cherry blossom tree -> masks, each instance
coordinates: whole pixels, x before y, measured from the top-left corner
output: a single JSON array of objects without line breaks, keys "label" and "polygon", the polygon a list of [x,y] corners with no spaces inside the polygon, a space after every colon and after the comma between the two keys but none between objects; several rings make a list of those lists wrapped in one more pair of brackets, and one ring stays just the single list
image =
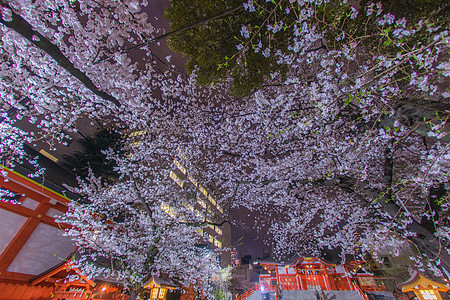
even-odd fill
[{"label": "cherry blossom tree", "polygon": [[[137,294],[141,294],[143,284],[154,276],[168,276],[174,281],[187,287],[197,285],[203,288],[206,295],[210,292],[212,276],[219,272],[215,251],[197,246],[202,242],[198,233],[205,225],[202,217],[196,215],[194,211],[187,210],[182,206],[190,204],[172,201],[173,205],[168,205],[166,199],[150,188],[145,188],[146,183],[153,185],[153,180],[149,178],[141,179],[129,178],[110,186],[103,186],[100,179],[93,177],[81,183],[77,192],[88,199],[89,203],[83,204],[72,202],[68,213],[59,221],[72,226],[67,235],[74,237],[82,257],[77,263],[82,270],[91,277],[103,276],[119,280],[128,288]],[[101,259],[111,261],[110,265],[105,268],[94,262]],[[168,179],[166,185],[174,185]],[[137,175],[134,169],[133,176]]]},{"label": "cherry blossom tree", "polygon": [[[207,123],[195,129],[196,142],[191,144],[190,156],[204,163],[203,176],[223,187],[223,197],[236,206],[242,205],[265,214],[282,217],[270,218],[277,251],[281,256],[300,252],[319,255],[324,248],[341,249],[343,259],[347,253],[362,257],[367,253],[376,256],[387,248],[394,256],[411,240],[410,247],[417,248],[421,261],[440,274],[430,261],[449,270],[450,264],[445,228],[447,195],[432,194],[433,187],[448,185],[448,59],[445,54],[448,48],[448,5],[438,3],[406,9],[403,4],[361,2],[356,5],[338,1],[247,1],[243,7],[248,11],[268,17],[261,22],[273,40],[281,30],[283,38],[289,31],[293,40],[288,50],[278,48],[265,37],[260,39],[261,25],[242,25],[235,51],[218,63],[218,69],[228,66],[245,69],[245,59],[251,51],[264,53],[272,61],[276,59],[281,68],[289,66],[287,74],[274,71],[262,86],[247,96],[216,106]],[[421,224],[427,217],[433,225],[431,232]],[[442,206],[439,216],[432,202],[437,200]],[[287,23],[294,14],[295,21]]]},{"label": "cherry blossom tree", "polygon": [[[108,186],[103,185],[102,180],[91,175],[86,179],[80,179],[80,187],[75,191],[85,199],[82,203],[71,203],[69,213],[60,220],[72,226],[68,234],[73,237],[83,257],[77,262],[88,277],[102,275],[118,279],[134,292],[142,294],[142,284],[154,275],[164,274],[187,287],[196,283],[207,296],[212,289],[211,278],[219,270],[216,260],[216,251],[203,249],[197,245],[204,242],[198,232],[215,221],[206,213],[201,215],[192,208],[197,199],[188,195],[189,191],[179,189],[169,176],[171,170],[175,169],[174,158],[182,159],[178,148],[189,141],[185,127],[200,121],[193,111],[201,110],[195,104],[206,95],[184,79],[169,72],[164,73],[156,68],[153,61],[136,62],[126,53],[120,53],[120,49],[142,43],[153,37],[154,29],[147,21],[147,15],[141,11],[142,4],[136,1],[57,1],[50,4],[44,1],[2,1],[0,23],[2,50],[1,68],[2,100],[2,159],[11,165],[25,156],[22,145],[42,138],[58,140],[62,130],[70,130],[78,118],[98,118],[126,132],[146,132],[140,141],[126,141],[126,158],[110,151],[111,159],[115,160],[120,178]],[[16,121],[25,118],[40,130],[35,136],[15,127]],[[100,268],[91,262],[101,258],[111,261],[111,268]],[[113,58],[97,62],[98,58],[106,57],[113,52]]]},{"label": "cherry blossom tree", "polygon": [[[275,1],[274,5],[280,8],[269,29],[275,35],[280,30],[291,30],[293,39],[289,51],[257,47],[259,27],[251,28],[240,38],[244,41],[237,45],[236,55],[228,55],[238,61],[244,51],[263,51],[277,59],[279,64],[291,66],[286,77],[276,72],[256,91],[242,103],[227,106],[220,114],[223,128],[220,134],[221,167],[210,165],[208,169],[227,170],[225,174],[209,174],[210,178],[224,185],[229,200],[254,210],[261,209],[262,213],[285,212],[281,221],[272,220],[277,252],[281,255],[303,252],[318,254],[325,248],[341,249],[343,258],[347,254],[362,255],[369,252],[376,257],[385,243],[393,254],[397,254],[402,244],[412,241],[420,255],[448,270],[450,266],[445,228],[447,204],[443,205],[439,220],[431,203],[437,195],[430,194],[431,187],[448,184],[448,90],[448,59],[445,54],[449,47],[448,20],[440,18],[449,6],[436,6],[430,19],[409,20],[394,15],[381,4],[361,2],[358,8],[336,1]],[[255,0],[245,3],[247,9],[258,13],[269,9]],[[282,13],[296,14],[297,20],[291,24],[282,24]],[[420,224],[422,216],[432,219],[434,234]],[[212,135],[209,131],[196,145],[205,145]],[[438,200],[443,204],[448,202],[445,195]],[[429,268],[439,271],[424,259]],[[205,154],[207,148],[197,151]],[[336,13],[326,14],[327,9]]]},{"label": "cherry blossom tree", "polygon": [[[267,15],[262,21],[269,36],[260,42],[258,28],[241,28],[241,36],[229,43],[236,43],[236,52],[226,56],[245,70],[245,52],[259,51],[288,71],[271,73],[260,87],[240,98],[226,95],[233,84],[232,79],[216,87],[198,87],[195,83],[198,69],[188,78],[158,71],[150,60],[144,63],[133,60],[128,49],[146,48],[154,33],[138,2],[82,1],[55,2],[51,5],[44,1],[24,2],[17,0],[1,4],[2,83],[2,156],[21,154],[20,144],[34,139],[14,127],[13,117],[22,116],[38,123],[45,135],[55,135],[81,117],[98,117],[130,131],[146,132],[136,140],[129,140],[125,158],[109,153],[116,162],[119,180],[109,186],[103,186],[100,180],[91,176],[76,191],[86,197],[86,204],[73,204],[65,221],[73,225],[71,233],[87,255],[105,257],[118,261],[120,267],[102,271],[122,279],[136,290],[149,275],[165,272],[184,283],[207,282],[212,270],[207,253],[195,247],[195,231],[205,226],[203,219],[190,210],[191,191],[178,188],[167,176],[176,166],[172,160],[182,161],[187,172],[205,186],[212,187],[223,205],[243,206],[269,216],[279,256],[295,253],[318,254],[325,248],[340,249],[343,259],[347,253],[359,256],[369,253],[375,257],[385,246],[395,255],[405,242],[412,241],[427,267],[439,273],[439,264],[450,270],[448,247],[448,201],[445,195],[437,197],[431,192],[435,186],[448,187],[448,91],[449,63],[446,55],[449,46],[448,21],[440,16],[449,10],[446,5],[436,6],[429,18],[422,16],[409,20],[379,3],[360,2],[356,5],[338,1],[248,1],[242,5],[246,12]],[[290,42],[288,48],[276,49],[271,41],[281,29]],[[431,219],[434,228],[432,233],[420,224],[423,215]],[[440,217],[430,203],[436,200],[441,204]],[[172,207],[179,218],[170,218],[164,210]],[[13,116],[6,111],[12,107],[19,111]]]}]

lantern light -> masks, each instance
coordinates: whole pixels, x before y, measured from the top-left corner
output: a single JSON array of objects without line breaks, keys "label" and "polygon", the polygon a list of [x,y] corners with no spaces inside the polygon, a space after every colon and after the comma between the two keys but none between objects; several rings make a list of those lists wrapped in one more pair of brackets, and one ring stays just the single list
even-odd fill
[{"label": "lantern light", "polygon": [[167,292],[167,288],[161,287],[156,287],[156,285],[153,289],[152,287],[151,298],[149,299],[154,300],[160,300],[165,299]]}]

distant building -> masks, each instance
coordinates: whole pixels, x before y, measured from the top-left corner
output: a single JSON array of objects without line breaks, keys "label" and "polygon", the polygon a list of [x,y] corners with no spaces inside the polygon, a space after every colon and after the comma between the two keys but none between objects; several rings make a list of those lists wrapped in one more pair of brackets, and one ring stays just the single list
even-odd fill
[{"label": "distant building", "polygon": [[235,248],[234,249],[230,251],[231,260],[231,264],[233,268],[237,268],[242,264],[242,260],[240,251]]},{"label": "distant building", "polygon": [[[185,167],[185,163],[189,159],[183,155],[181,149],[177,149],[185,162],[173,159],[173,168],[168,175],[180,188],[185,190],[187,195],[185,206],[189,209],[193,211],[206,222],[221,225],[211,225],[199,231],[200,241],[208,243],[211,249],[218,249],[229,248],[231,245],[231,226],[229,222],[225,222],[226,208],[219,204],[214,193],[217,188],[210,186],[206,187],[203,182],[202,184],[193,173]],[[144,130],[129,132],[130,146],[141,144],[141,136],[146,135]],[[225,267],[232,264],[231,257],[231,253],[227,251],[221,253],[218,257],[221,266]],[[177,213],[174,207],[167,204],[162,204],[161,208],[169,215],[173,217],[177,217]]]},{"label": "distant building", "polygon": [[242,264],[245,265],[249,265],[253,263],[253,259],[251,255],[243,255],[242,258]]},{"label": "distant building", "polygon": [[234,297],[254,287],[258,284],[259,280],[259,276],[262,270],[263,270],[259,264],[253,265],[253,261],[250,255],[246,255],[242,258],[240,251],[234,248],[231,252],[232,262],[233,268],[232,275],[232,279],[230,289]]},{"label": "distant building", "polygon": [[[177,167],[170,172],[169,176],[179,187],[190,191],[190,194],[193,199],[187,199],[187,206],[192,210],[196,212],[199,216],[203,217],[204,221],[217,224],[221,224],[220,226],[214,225],[210,225],[199,232],[201,239],[208,243],[212,249],[221,249],[231,247],[231,226],[229,222],[225,222],[225,208],[218,203],[215,196],[211,190],[215,188],[213,187],[208,188],[197,180],[183,165],[182,163],[175,159],[173,164]],[[219,258],[221,267],[225,267],[232,264],[230,252],[222,252]],[[173,209],[169,206],[164,207],[164,209],[169,214],[173,213]]]}]

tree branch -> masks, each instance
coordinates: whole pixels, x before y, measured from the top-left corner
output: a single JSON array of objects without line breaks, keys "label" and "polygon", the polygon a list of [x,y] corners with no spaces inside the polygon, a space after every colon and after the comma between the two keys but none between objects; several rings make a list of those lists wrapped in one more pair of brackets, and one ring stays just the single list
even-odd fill
[{"label": "tree branch", "polygon": [[23,36],[38,48],[50,55],[58,64],[76,78],[83,83],[83,85],[95,94],[105,100],[113,103],[118,107],[120,107],[120,102],[114,97],[105,92],[98,89],[97,87],[87,75],[75,67],[56,45],[52,43],[44,36],[32,28],[31,24],[14,12],[10,6],[2,0],[0,2],[1,6],[10,10],[11,10],[12,21],[6,21],[3,17],[3,15],[0,16],[0,23]]},{"label": "tree branch", "polygon": [[[209,17],[175,30],[173,30],[144,42],[131,47],[120,51],[121,54],[129,52],[146,46],[150,44],[158,41],[169,36],[191,29],[197,26],[202,25],[208,22],[222,17],[232,13],[244,7],[240,4],[239,6],[229,9],[223,11],[213,16]],[[103,61],[108,60],[112,58],[114,53],[97,61],[93,64],[97,64]]]},{"label": "tree branch", "polygon": [[201,222],[181,222],[179,223],[184,224],[188,226],[203,227],[207,225],[211,225],[219,227],[227,223],[232,224],[227,220],[225,220],[219,223],[211,222],[207,221]]},{"label": "tree branch", "polygon": [[[401,207],[386,198],[385,194],[381,194],[373,189],[358,183],[358,181],[352,178],[344,177],[340,177],[332,180],[323,180],[323,186],[335,186],[358,197],[361,202],[364,202],[377,200],[377,202],[381,207],[382,211],[394,218],[397,216],[398,211],[402,209]],[[447,270],[450,269],[450,255],[445,251],[441,251],[440,240],[436,238],[433,234],[412,218],[410,218],[411,223],[406,226],[405,231],[413,232],[417,235],[413,237],[408,237],[417,247],[431,259],[437,259],[438,257],[441,259],[441,263]],[[366,200],[362,195],[367,196]]]}]

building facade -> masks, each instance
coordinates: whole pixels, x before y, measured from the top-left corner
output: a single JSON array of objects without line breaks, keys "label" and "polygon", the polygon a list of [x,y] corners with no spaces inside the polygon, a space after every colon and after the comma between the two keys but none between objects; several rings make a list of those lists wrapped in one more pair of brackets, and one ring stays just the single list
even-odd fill
[{"label": "building facade", "polygon": [[[226,208],[219,204],[216,197],[212,191],[213,187],[207,187],[196,179],[184,166],[185,165],[176,159],[173,160],[174,167],[169,176],[180,188],[190,191],[190,199],[186,199],[186,206],[193,211],[205,221],[211,223],[206,227],[199,231],[199,242],[203,242],[207,243],[211,249],[218,249],[229,248],[231,245],[231,224],[225,219],[226,212]],[[218,258],[222,267],[226,267],[231,265],[231,253],[228,251],[222,251]],[[171,214],[171,207],[165,207],[167,213]]]},{"label": "building facade", "polygon": [[253,288],[237,297],[236,300],[267,299],[308,299],[315,296],[336,299],[369,299],[368,294],[374,294],[383,295],[384,299],[390,299],[391,294],[385,291],[385,288],[376,284],[373,275],[361,272],[361,265],[357,262],[351,262],[344,264],[331,264],[314,257],[304,257],[296,260],[295,262],[287,264],[281,264],[276,262],[264,261],[259,262],[264,271],[259,277],[259,284]]}]

